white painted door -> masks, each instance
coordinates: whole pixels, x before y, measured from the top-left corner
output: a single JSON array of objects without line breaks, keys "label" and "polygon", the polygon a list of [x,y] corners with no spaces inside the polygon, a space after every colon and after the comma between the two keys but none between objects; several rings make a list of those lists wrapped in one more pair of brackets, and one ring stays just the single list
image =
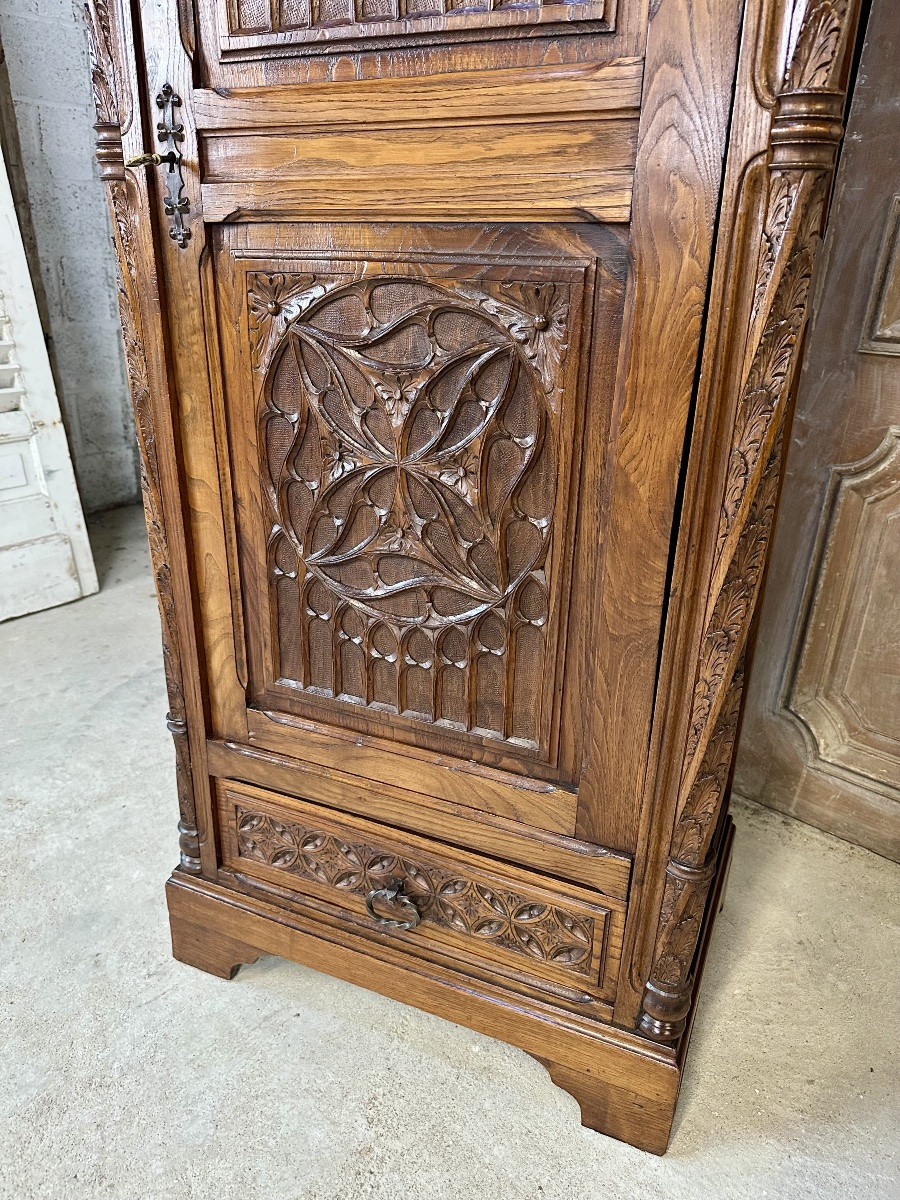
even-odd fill
[{"label": "white painted door", "polygon": [[0,153],[0,621],[57,605],[97,591],[98,584],[67,442],[5,166]]}]

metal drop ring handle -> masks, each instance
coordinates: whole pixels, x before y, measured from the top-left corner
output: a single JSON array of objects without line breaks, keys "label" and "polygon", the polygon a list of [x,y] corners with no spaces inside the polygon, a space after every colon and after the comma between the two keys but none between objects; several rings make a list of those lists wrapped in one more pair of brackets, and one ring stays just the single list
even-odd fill
[{"label": "metal drop ring handle", "polygon": [[[370,891],[365,898],[366,910],[374,920],[385,926],[406,930],[414,929],[420,922],[421,916],[413,901],[402,893],[403,881],[392,877],[386,886]],[[377,900],[382,900],[398,908],[406,915],[407,919],[401,920],[383,916],[376,911],[374,905]]]}]

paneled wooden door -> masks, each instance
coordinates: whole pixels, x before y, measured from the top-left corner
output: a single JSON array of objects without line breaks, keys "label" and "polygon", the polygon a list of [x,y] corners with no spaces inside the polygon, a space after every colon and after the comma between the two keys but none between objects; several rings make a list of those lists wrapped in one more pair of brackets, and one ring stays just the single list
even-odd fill
[{"label": "paneled wooden door", "polygon": [[[651,464],[661,483],[639,522],[611,496],[623,414],[616,388],[628,268],[628,239],[643,76],[643,16],[638,5],[543,6],[536,19],[555,21],[553,40],[499,35],[527,11],[491,6],[426,18],[409,8],[404,18],[292,16],[243,4],[191,7],[141,4],[146,95],[153,98],[162,149],[179,157],[149,170],[155,206],[168,195],[170,235],[160,261],[171,380],[178,402],[206,675],[209,734],[216,745],[254,747],[287,756],[309,773],[335,771],[423,798],[627,852],[633,848],[653,685],[652,669],[633,671],[628,704],[611,707],[593,679],[604,601],[603,546],[618,519],[617,561],[631,576],[647,568],[649,588],[634,587],[640,655],[655,656],[661,624],[667,531],[672,524],[680,445],[673,430],[670,459]],[[632,778],[598,768],[585,779],[586,746],[635,745]],[[666,403],[662,394],[639,414],[645,429]],[[619,578],[609,584],[615,610],[626,600]],[[344,83],[350,62],[364,78]]]}]

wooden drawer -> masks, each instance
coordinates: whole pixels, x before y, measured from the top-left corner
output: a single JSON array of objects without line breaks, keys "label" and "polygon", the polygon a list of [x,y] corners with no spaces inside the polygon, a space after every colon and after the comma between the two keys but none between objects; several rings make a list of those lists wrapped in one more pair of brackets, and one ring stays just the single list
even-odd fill
[{"label": "wooden drawer", "polygon": [[[281,890],[287,897],[316,902],[367,931],[401,940],[412,950],[419,948],[501,976],[522,981],[563,1000],[583,1002],[611,1000],[620,962],[625,904],[571,884],[562,885],[529,871],[406,833],[400,835],[385,826],[232,781],[217,782],[217,801],[223,865],[245,881]],[[387,918],[408,919],[414,905],[421,921],[415,929],[406,930],[385,925],[371,916],[366,903],[372,893],[389,886],[392,880],[399,880],[406,903],[392,904],[381,897],[374,900],[376,911]]]}]

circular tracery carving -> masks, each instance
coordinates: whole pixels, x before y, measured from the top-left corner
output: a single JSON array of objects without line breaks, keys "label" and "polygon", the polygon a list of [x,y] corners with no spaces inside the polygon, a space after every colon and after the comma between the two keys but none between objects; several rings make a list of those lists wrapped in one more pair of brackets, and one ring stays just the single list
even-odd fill
[{"label": "circular tracery carving", "polygon": [[537,334],[559,318],[553,292],[534,285],[526,290],[533,312],[493,303],[507,323],[492,314],[486,297],[410,277],[391,276],[350,282],[319,293],[300,315],[285,323],[265,370],[261,439],[268,465],[270,496],[280,527],[309,573],[342,600],[394,624],[438,627],[467,621],[504,603],[527,578],[530,612],[541,607],[531,593],[545,590],[534,574],[546,561],[555,491],[555,455],[545,392],[532,362]]}]

